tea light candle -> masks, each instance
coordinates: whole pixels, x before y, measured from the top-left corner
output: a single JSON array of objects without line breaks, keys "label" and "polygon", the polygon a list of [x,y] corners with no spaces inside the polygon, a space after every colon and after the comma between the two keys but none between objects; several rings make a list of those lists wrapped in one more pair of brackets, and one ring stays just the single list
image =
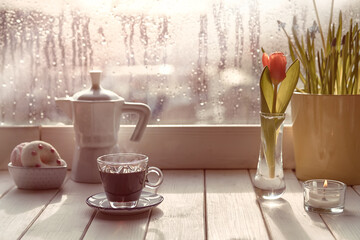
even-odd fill
[{"label": "tea light candle", "polygon": [[340,181],[320,179],[316,179],[314,180],[309,180],[303,183],[304,189],[304,206],[305,210],[309,212],[328,213],[339,213],[343,212],[345,200],[345,195],[346,185]]}]

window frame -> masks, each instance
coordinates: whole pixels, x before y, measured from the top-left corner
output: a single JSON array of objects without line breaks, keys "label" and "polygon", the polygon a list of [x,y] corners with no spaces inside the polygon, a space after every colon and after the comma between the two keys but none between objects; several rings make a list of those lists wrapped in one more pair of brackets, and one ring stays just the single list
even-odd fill
[{"label": "window frame", "polygon": [[[135,126],[125,125],[120,127],[119,136],[120,150],[123,152],[125,147],[129,152],[139,152],[148,155],[150,159],[150,165],[156,166],[163,169],[239,169],[256,168],[258,159],[260,140],[260,125],[149,125],[145,131],[143,138],[138,142],[131,142],[129,139]],[[68,164],[70,170],[71,168],[74,148],[75,144],[73,127],[71,125],[61,126],[53,126],[46,125],[42,126],[4,126],[0,127],[0,156],[1,158],[0,169],[7,169],[7,167],[12,149],[19,143],[37,140],[42,140],[51,143],[59,152],[62,157]],[[290,125],[285,125],[283,139],[283,152],[284,168],[291,169],[295,168],[293,147],[292,142],[292,129]]]}]

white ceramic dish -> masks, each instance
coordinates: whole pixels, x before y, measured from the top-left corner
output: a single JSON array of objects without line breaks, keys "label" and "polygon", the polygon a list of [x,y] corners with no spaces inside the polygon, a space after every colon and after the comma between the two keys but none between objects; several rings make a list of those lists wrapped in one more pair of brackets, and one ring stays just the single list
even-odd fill
[{"label": "white ceramic dish", "polygon": [[43,168],[25,167],[13,166],[11,162],[8,165],[8,170],[18,188],[23,189],[39,190],[46,189],[55,189],[61,187],[65,179],[67,170],[67,166],[56,167],[52,168]]},{"label": "white ceramic dish", "polygon": [[114,215],[128,215],[139,214],[148,211],[162,202],[164,198],[160,195],[153,193],[142,191],[139,201],[137,206],[133,208],[112,208],[109,203],[104,192],[92,195],[86,201],[87,205],[95,209],[97,209],[101,212],[105,214]]}]

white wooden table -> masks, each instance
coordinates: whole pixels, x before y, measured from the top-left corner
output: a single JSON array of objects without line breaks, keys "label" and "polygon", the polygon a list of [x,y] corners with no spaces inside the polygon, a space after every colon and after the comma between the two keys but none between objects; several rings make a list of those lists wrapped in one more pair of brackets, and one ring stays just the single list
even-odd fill
[{"label": "white wooden table", "polygon": [[76,183],[68,178],[60,190],[32,191],[21,190],[17,189],[7,171],[0,171],[0,239],[162,239],[295,239],[360,239],[360,186],[347,187],[345,211],[341,215],[322,215],[305,212],[303,208],[302,187],[292,171],[286,171],[286,179],[287,191],[279,201],[257,201],[252,184],[254,170],[164,170],[165,179],[158,191],[164,198],[163,202],[151,211],[137,215],[129,216],[113,216],[105,215],[87,206],[85,201],[88,196],[102,191],[102,184],[84,184]]}]

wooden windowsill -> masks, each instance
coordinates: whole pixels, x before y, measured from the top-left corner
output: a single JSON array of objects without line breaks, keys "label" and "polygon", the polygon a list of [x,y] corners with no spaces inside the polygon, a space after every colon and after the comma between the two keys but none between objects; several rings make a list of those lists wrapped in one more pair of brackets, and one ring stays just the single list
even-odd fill
[{"label": "wooden windowsill", "polygon": [[[141,142],[134,142],[128,141],[133,131],[133,126],[121,126],[119,133],[119,144],[121,151],[134,152],[139,152],[150,156],[150,164],[164,169],[239,169],[256,168],[259,153],[260,135],[260,127],[257,125],[210,125],[196,126],[166,125],[164,126],[152,125],[147,128]],[[73,153],[75,144],[74,137],[74,132],[72,126],[61,126],[15,127],[0,127],[0,169],[6,169],[9,159],[11,151],[18,143],[40,139],[50,143],[58,150],[63,159],[67,161],[70,168],[72,163]],[[289,169],[295,169],[293,153],[292,138],[292,130],[290,126],[284,126],[283,151],[284,168]]]}]

